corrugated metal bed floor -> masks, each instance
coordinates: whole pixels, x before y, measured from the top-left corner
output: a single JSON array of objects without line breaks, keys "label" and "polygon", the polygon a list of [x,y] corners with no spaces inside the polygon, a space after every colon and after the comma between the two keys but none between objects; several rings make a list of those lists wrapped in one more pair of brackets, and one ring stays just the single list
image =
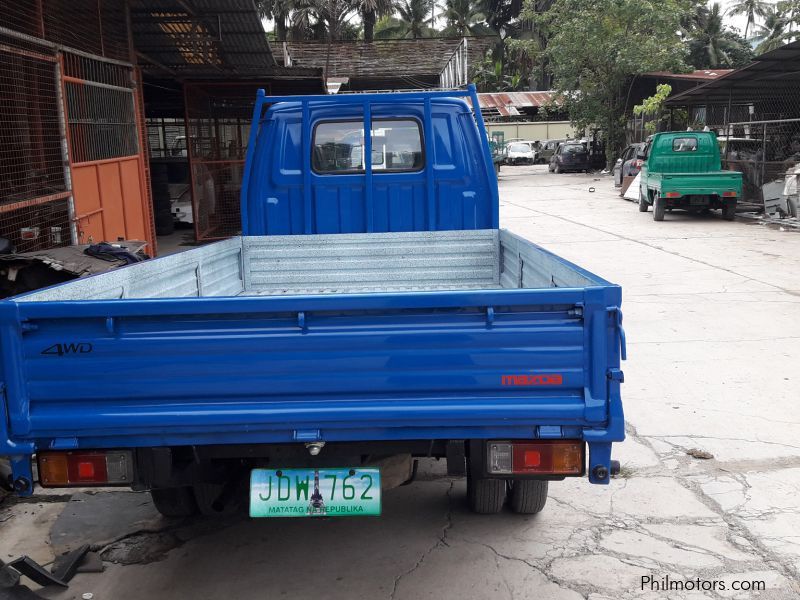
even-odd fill
[{"label": "corrugated metal bed floor", "polygon": [[331,294],[559,287],[583,287],[599,284],[584,273],[519,237],[505,230],[456,231],[237,237],[166,257],[67,283],[19,297],[18,301],[56,301],[65,300]]}]

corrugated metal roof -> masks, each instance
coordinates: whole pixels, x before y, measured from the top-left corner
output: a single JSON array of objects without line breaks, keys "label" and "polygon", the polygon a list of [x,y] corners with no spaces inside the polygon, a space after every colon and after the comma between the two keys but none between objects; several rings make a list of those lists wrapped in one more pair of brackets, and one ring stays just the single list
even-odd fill
[{"label": "corrugated metal roof", "polygon": [[[284,60],[284,46],[292,66],[299,66],[327,68],[327,77],[346,77],[352,79],[360,78],[433,76],[437,78],[461,43],[463,38],[422,38],[416,39],[376,40],[371,43],[360,41],[336,41],[331,44],[317,41],[289,42],[274,44],[274,53],[280,60]],[[487,49],[498,41],[492,37],[470,37],[467,45],[470,64],[482,59]]]},{"label": "corrugated metal roof", "polygon": [[703,69],[694,71],[687,73],[675,73],[668,71],[656,71],[644,73],[639,77],[655,77],[676,79],[683,80],[688,80],[711,81],[730,73],[735,69]]},{"label": "corrugated metal roof", "polygon": [[270,75],[277,66],[266,38],[266,32],[251,0],[130,0],[134,45],[143,67],[150,71],[167,71],[180,78],[259,75]]},{"label": "corrugated metal roof", "polygon": [[800,41],[796,41],[756,57],[754,62],[747,66],[732,71],[713,80],[670,98],[665,102],[669,106],[694,105],[700,104],[731,101],[740,102],[750,102],[761,98],[766,91],[792,93],[800,87]]},{"label": "corrugated metal roof", "polygon": [[486,116],[517,116],[521,114],[520,109],[537,108],[554,104],[555,92],[549,91],[536,91],[532,92],[512,92],[484,93],[478,94],[479,102],[482,113]]}]

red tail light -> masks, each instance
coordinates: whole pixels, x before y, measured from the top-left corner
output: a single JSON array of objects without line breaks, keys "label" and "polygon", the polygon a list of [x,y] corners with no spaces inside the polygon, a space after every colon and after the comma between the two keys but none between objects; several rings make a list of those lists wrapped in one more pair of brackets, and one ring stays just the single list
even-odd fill
[{"label": "red tail light", "polygon": [[45,452],[39,453],[37,458],[40,484],[44,487],[58,487],[129,484],[133,483],[133,457],[130,451],[114,451],[89,451]]},{"label": "red tail light", "polygon": [[723,192],[723,197],[737,197],[737,192],[733,191],[727,191]]},{"label": "red tail light", "polygon": [[581,475],[584,470],[584,442],[577,440],[546,440],[535,442],[490,442],[487,446],[488,461],[487,467],[488,473],[503,474]]},{"label": "red tail light", "polygon": [[669,198],[677,198],[681,196],[681,193],[677,192],[666,192],[664,195],[664,197]]}]

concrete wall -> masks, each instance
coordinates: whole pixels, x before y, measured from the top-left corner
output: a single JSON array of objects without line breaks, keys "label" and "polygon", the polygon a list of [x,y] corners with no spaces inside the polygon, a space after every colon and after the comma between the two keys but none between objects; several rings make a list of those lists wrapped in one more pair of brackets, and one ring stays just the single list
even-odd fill
[{"label": "concrete wall", "polygon": [[569,121],[555,121],[551,122],[516,122],[498,123],[489,122],[485,124],[491,140],[492,132],[503,131],[505,141],[512,139],[519,138],[526,140],[540,140],[570,138],[578,137],[576,133]]}]

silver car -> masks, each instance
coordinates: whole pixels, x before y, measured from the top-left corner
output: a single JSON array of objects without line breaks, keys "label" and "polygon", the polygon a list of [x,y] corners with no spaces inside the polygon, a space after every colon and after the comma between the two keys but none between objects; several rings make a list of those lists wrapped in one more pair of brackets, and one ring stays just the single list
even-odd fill
[{"label": "silver car", "polygon": [[614,166],[613,171],[614,183],[615,187],[621,187],[625,176],[635,176],[639,173],[641,166],[641,160],[637,159],[638,152],[645,147],[645,143],[635,143],[626,147],[622,154],[617,160]]}]

